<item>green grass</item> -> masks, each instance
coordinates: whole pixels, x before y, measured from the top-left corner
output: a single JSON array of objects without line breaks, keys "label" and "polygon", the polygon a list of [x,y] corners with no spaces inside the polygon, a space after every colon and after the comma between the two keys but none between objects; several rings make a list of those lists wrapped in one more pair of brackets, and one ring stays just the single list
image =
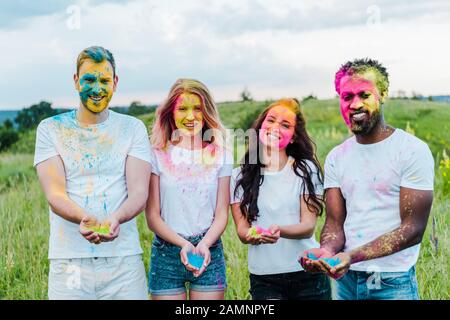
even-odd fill
[{"label": "green grass", "polygon": [[[33,159],[32,153],[34,132],[29,132],[12,153],[0,154],[0,295],[0,299],[47,299],[48,252],[48,238],[49,234],[48,207],[32,165]],[[435,235],[439,242],[437,252],[430,240],[432,229],[431,217],[422,244],[417,270],[421,299],[450,299],[449,265],[450,267],[449,194],[443,194],[443,185],[448,182],[449,177],[444,178],[440,171],[436,168],[435,196],[431,215],[435,220]],[[437,103],[399,100],[391,100],[385,107],[386,122],[403,129],[407,128],[429,144],[438,165],[444,149],[450,151],[449,131],[450,105]],[[317,145],[319,158],[322,163],[330,149],[345,139],[349,134],[339,114],[338,102],[334,100],[310,100],[301,106],[307,121],[307,128]],[[228,289],[226,293],[226,299],[250,299],[249,288],[246,246],[239,242],[231,217],[223,238],[227,268]],[[221,118],[228,128],[236,128],[249,121],[245,120],[264,108],[269,102],[245,103],[229,103],[220,105]],[[142,213],[138,218],[138,227],[147,271],[153,234],[146,226],[145,218]],[[148,126],[154,121],[154,114],[148,114],[140,117]],[[316,229],[317,238],[325,219],[321,216]]]}]

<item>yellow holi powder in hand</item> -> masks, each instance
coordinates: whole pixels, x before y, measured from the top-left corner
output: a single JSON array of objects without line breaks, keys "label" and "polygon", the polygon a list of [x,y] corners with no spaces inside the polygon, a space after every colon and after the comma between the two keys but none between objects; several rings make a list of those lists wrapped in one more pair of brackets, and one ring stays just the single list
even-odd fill
[{"label": "yellow holi powder in hand", "polygon": [[110,233],[110,224],[107,222],[99,225],[91,226],[87,227],[87,229],[95,232],[99,234],[105,234],[105,235]]},{"label": "yellow holi powder in hand", "polygon": [[262,228],[258,226],[251,226],[253,227],[249,228],[247,235],[251,237],[257,239],[261,238],[262,235],[271,235],[271,232],[267,229]]}]

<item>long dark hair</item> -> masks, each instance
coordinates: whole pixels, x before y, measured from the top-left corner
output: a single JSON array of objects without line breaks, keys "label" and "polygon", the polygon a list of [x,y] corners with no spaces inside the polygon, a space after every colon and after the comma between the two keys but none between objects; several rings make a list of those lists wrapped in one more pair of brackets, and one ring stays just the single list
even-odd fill
[{"label": "long dark hair", "polygon": [[[294,141],[286,147],[286,154],[295,159],[292,166],[296,175],[302,178],[307,188],[309,194],[308,196],[303,192],[303,198],[307,205],[308,209],[320,216],[323,211],[323,199],[316,197],[314,186],[311,175],[312,171],[308,164],[307,159],[314,165],[318,174],[319,182],[323,184],[323,173],[315,152],[316,146],[307,133],[305,127],[305,121],[303,115],[300,110],[300,105],[297,99],[281,99],[268,106],[257,118],[252,125],[252,129],[256,130],[257,136],[268,113],[274,106],[285,106],[295,112],[296,118],[295,130],[293,138]],[[254,222],[259,215],[259,209],[257,205],[257,201],[259,193],[259,188],[262,184],[265,176],[261,174],[261,168],[265,167],[260,158],[259,153],[260,144],[259,141],[253,146],[247,147],[241,167],[241,172],[237,179],[236,185],[234,193],[237,198],[239,186],[243,188],[243,196],[241,200],[240,207],[241,211],[249,223]],[[257,158],[256,164],[252,164],[250,160],[250,155],[256,152]]]}]

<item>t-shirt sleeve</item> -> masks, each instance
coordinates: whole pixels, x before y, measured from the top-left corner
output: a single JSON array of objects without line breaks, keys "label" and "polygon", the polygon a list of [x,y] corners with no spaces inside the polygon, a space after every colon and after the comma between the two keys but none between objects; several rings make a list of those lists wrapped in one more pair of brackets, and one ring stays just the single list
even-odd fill
[{"label": "t-shirt sleeve", "polygon": [[56,148],[55,143],[52,139],[49,128],[49,121],[44,119],[39,125],[36,132],[35,154],[34,157],[34,166],[50,158],[59,154]]},{"label": "t-shirt sleeve", "polygon": [[416,148],[410,149],[405,155],[405,162],[401,172],[401,179],[400,186],[403,187],[420,190],[434,190],[434,159],[429,148],[425,143],[421,142]]},{"label": "t-shirt sleeve", "polygon": [[151,155],[152,173],[159,176],[160,176],[161,173],[160,170],[158,163],[158,162],[155,149],[152,146],[151,151]]},{"label": "t-shirt sleeve", "polygon": [[230,204],[238,203],[242,201],[241,200],[243,196],[243,191],[241,186],[238,188],[236,194],[235,193],[236,184],[238,179],[241,178],[240,173],[240,167],[236,167],[238,168],[233,169],[230,181]]},{"label": "t-shirt sleeve", "polygon": [[[307,162],[307,163],[310,169],[310,174],[312,182],[314,187],[315,195],[323,196],[323,190],[324,192],[323,183],[320,181],[319,176],[320,173],[314,164],[310,161]],[[305,188],[304,191],[305,194],[309,194],[309,192],[307,188]]]},{"label": "t-shirt sleeve", "polygon": [[128,155],[132,156],[150,163],[152,164],[151,153],[150,148],[151,148],[147,131],[146,127],[142,121],[138,120],[135,125],[135,130],[134,135],[131,146],[128,152]]},{"label": "t-shirt sleeve", "polygon": [[325,161],[324,170],[324,184],[323,188],[325,189],[332,188],[336,188],[340,187],[337,171],[336,163],[334,155],[332,150],[327,156]]},{"label": "t-shirt sleeve", "polygon": [[219,171],[219,178],[222,177],[232,176],[233,166],[233,157],[231,153],[232,152],[225,151],[224,155],[223,164],[220,170]]}]

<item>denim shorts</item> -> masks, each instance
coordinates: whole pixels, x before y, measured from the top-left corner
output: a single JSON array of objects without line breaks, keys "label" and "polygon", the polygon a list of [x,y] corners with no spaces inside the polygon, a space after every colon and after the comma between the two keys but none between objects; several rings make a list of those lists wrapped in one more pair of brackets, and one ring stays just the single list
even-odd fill
[{"label": "denim shorts", "polygon": [[250,274],[250,293],[253,300],[267,300],[271,299],[282,300],[331,300],[331,292],[329,279],[325,274],[315,273],[308,273],[304,271],[286,273],[266,275],[258,275]]},{"label": "denim shorts", "polygon": [[[166,241],[155,235],[152,245],[149,276],[149,292],[153,295],[178,295],[186,292],[186,283],[189,283],[189,290],[205,292],[224,291],[227,286],[226,277],[226,269],[222,243],[220,239],[210,247],[211,261],[202,274],[198,277],[194,277],[193,273],[187,270],[180,260],[180,254],[181,248]],[[204,236],[200,235],[187,238],[195,247]]]},{"label": "denim shorts", "polygon": [[337,300],[419,300],[418,286],[416,276],[415,268],[414,266],[405,272],[369,272],[349,270],[343,278],[333,282],[333,298]]}]

